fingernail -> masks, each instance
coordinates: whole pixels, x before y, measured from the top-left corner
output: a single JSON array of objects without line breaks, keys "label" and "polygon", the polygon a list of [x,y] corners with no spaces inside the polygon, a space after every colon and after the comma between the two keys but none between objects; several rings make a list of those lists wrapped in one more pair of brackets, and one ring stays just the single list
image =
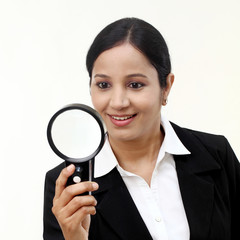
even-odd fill
[{"label": "fingernail", "polygon": [[68,166],[67,167],[67,171],[71,172],[72,170],[73,172],[74,166],[73,164],[72,164]]},{"label": "fingernail", "polygon": [[98,184],[94,182],[93,184],[92,182],[92,186],[94,190],[97,190],[99,186],[98,185]]}]

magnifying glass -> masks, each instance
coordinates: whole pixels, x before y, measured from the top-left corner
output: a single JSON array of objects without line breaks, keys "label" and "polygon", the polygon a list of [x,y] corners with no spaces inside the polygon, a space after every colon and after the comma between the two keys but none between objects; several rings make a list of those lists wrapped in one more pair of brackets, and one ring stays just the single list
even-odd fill
[{"label": "magnifying glass", "polygon": [[84,181],[92,181],[93,176],[94,160],[95,156],[100,152],[104,144],[105,138],[105,131],[103,121],[97,111],[86,105],[82,104],[70,104],[60,109],[53,115],[48,124],[47,131],[47,137],[51,148],[59,157],[65,160],[66,166],[73,164],[75,165],[75,171],[72,176],[68,180],[67,185],[78,183]]}]

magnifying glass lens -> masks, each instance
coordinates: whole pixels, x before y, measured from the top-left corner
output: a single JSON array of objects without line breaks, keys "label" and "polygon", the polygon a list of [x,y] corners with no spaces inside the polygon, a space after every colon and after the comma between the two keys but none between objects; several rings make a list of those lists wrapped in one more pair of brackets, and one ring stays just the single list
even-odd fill
[{"label": "magnifying glass lens", "polygon": [[98,123],[93,116],[83,111],[81,111],[74,109],[63,112],[59,115],[55,120],[52,126],[52,139],[57,149],[65,155],[71,158],[84,158],[92,154],[98,147],[101,140],[101,131],[100,127]]}]

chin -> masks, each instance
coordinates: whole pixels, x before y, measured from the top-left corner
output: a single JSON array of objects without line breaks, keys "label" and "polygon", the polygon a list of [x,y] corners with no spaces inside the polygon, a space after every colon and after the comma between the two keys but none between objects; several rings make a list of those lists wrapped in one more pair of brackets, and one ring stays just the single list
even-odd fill
[{"label": "chin", "polygon": [[132,132],[130,134],[129,130],[126,130],[126,131],[122,129],[116,131],[116,130],[111,131],[107,132],[109,133],[109,137],[112,139],[113,139],[117,141],[127,142],[128,141],[133,141],[137,139],[138,138],[137,135]]}]

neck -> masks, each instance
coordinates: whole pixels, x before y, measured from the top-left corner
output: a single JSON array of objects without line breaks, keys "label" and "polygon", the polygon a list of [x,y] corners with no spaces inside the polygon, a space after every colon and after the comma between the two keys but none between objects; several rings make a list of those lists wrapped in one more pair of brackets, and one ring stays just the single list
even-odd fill
[{"label": "neck", "polygon": [[109,141],[113,151],[117,159],[120,166],[127,171],[140,175],[139,173],[148,167],[151,171],[150,172],[154,169],[158,154],[160,148],[164,138],[164,131],[159,129],[160,130],[156,132],[147,137],[130,141],[118,141],[114,139],[109,136]]}]

